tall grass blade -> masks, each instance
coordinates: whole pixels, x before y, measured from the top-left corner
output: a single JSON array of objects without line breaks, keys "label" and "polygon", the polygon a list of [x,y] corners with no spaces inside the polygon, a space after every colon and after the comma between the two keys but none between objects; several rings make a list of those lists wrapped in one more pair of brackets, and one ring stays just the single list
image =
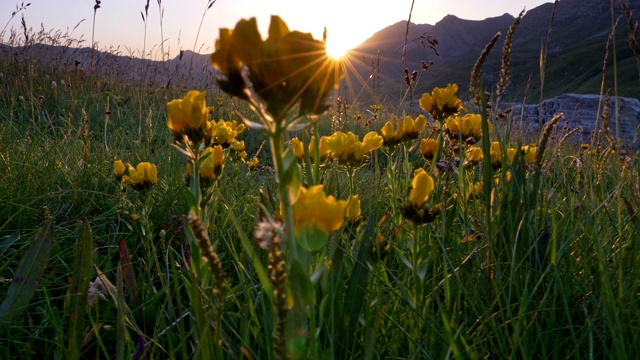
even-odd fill
[{"label": "tall grass blade", "polygon": [[72,279],[68,295],[68,305],[65,312],[69,320],[68,341],[68,359],[79,359],[81,354],[81,347],[85,325],[85,318],[89,285],[93,264],[92,254],[94,248],[91,230],[87,219],[84,218],[78,239],[76,243],[76,249]]},{"label": "tall grass blade", "polygon": [[[116,360],[124,360],[125,358],[126,337],[127,333],[122,309],[124,308],[123,296],[119,296],[118,301],[116,321]],[[118,293],[123,294],[124,292],[123,274],[123,270],[122,264],[119,264],[117,268],[116,281],[116,288]]]},{"label": "tall grass blade", "polygon": [[2,256],[5,251],[14,243],[18,240],[20,239],[20,233],[21,232],[17,231],[12,234],[1,238],[0,239],[0,256]]},{"label": "tall grass blade", "polygon": [[346,285],[346,289],[343,320],[346,327],[342,339],[344,339],[343,346],[338,349],[345,352],[336,357],[338,358],[346,358],[346,354],[352,350],[355,342],[355,336],[358,326],[358,321],[360,314],[365,302],[365,298],[370,272],[368,262],[370,256],[370,252],[374,235],[375,223],[373,216],[369,216],[367,223],[359,244],[354,266]]},{"label": "tall grass blade", "polygon": [[28,249],[20,263],[4,300],[0,306],[0,322],[9,322],[24,310],[33,296],[46,266],[54,242],[53,229],[53,220],[49,219],[45,224],[34,241]]},{"label": "tall grass blade", "polygon": [[132,299],[135,306],[138,307],[140,304],[140,300],[139,296],[138,287],[133,267],[131,263],[130,255],[125,241],[121,238],[119,242],[119,256],[120,264],[122,268],[122,272],[123,280],[129,290]]}]

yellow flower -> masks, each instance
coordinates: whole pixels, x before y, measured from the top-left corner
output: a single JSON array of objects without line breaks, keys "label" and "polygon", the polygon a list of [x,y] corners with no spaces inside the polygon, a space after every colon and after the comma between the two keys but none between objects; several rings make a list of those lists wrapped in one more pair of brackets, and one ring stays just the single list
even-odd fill
[{"label": "yellow flower", "polygon": [[507,156],[507,160],[509,165],[511,165],[518,151],[518,149],[514,148],[509,148],[506,150]]},{"label": "yellow flower", "polygon": [[[509,182],[511,180],[512,176],[511,171],[507,171],[505,174],[505,178],[506,182]],[[500,185],[500,177],[496,177],[495,180],[494,179],[496,185]]]},{"label": "yellow flower", "polygon": [[397,131],[394,130],[394,126],[392,122],[388,120],[385,124],[380,131],[380,135],[382,136],[383,140],[383,144],[390,147],[394,146],[400,143],[402,138],[402,133],[403,127],[401,126],[398,127]]},{"label": "yellow flower", "polygon": [[449,118],[444,124],[444,129],[447,130],[450,135],[453,136],[460,133],[460,121],[459,117],[452,117],[454,118]]},{"label": "yellow flower", "polygon": [[500,143],[497,141],[493,141],[495,142],[491,142],[490,151],[491,162],[494,167],[497,167],[501,165],[502,157],[502,149]]},{"label": "yellow flower", "polygon": [[299,197],[293,205],[293,211],[294,225],[297,236],[303,231],[316,229],[328,234],[337,230],[341,227],[344,221],[346,207],[348,202],[344,200],[337,200],[332,196],[327,196],[324,192],[323,185],[317,185],[307,188],[301,187]]},{"label": "yellow flower", "polygon": [[423,115],[419,115],[414,121],[410,116],[405,116],[404,120],[403,129],[402,134],[403,132],[403,140],[410,140],[417,139],[419,135],[425,127],[427,118]]},{"label": "yellow flower", "polygon": [[405,116],[405,118],[399,121],[397,131],[394,131],[394,126],[391,121],[387,122],[379,132],[383,139],[383,144],[386,146],[394,146],[403,141],[410,141],[414,139],[417,139],[420,133],[424,128],[426,124],[426,118],[424,115],[420,115],[414,120],[409,116]]},{"label": "yellow flower", "polygon": [[134,168],[130,165],[128,170],[129,176],[124,176],[123,180],[132,186],[134,189],[139,191],[150,188],[153,185],[157,183],[157,169],[155,165],[148,162],[141,162]]},{"label": "yellow flower", "polygon": [[351,223],[355,223],[359,221],[361,217],[361,203],[359,199],[358,195],[353,195],[348,198],[347,202],[346,215],[347,222]]},{"label": "yellow flower", "polygon": [[297,138],[293,138],[290,142],[294,154],[298,160],[302,160],[304,156],[304,150],[303,143]]},{"label": "yellow flower", "polygon": [[334,157],[336,157],[341,164],[359,166],[365,158],[365,154],[381,147],[383,143],[383,138],[373,131],[366,134],[361,143],[359,140],[357,135],[351,132],[347,133],[337,132],[330,136],[328,140],[328,146]]},{"label": "yellow flower", "polygon": [[480,139],[482,135],[482,117],[477,114],[467,114],[460,119],[460,131],[464,139],[471,137],[475,137],[476,141]]},{"label": "yellow flower", "polygon": [[[324,162],[331,154],[329,147],[329,137],[325,136],[322,136],[319,141],[319,150],[320,162]],[[315,150],[315,136],[312,136],[309,146],[309,153],[311,160],[314,160]]]},{"label": "yellow flower", "polygon": [[179,140],[181,140],[182,135],[187,135],[191,141],[196,142],[201,140],[207,125],[208,110],[206,105],[205,96],[205,92],[201,92],[194,90],[187,92],[183,99],[176,99],[167,103],[168,122],[168,126],[173,135]]},{"label": "yellow flower", "polygon": [[[474,143],[480,140],[482,136],[482,120],[481,115],[475,114],[467,114],[461,117],[455,117],[447,120],[444,126],[452,139],[460,139],[464,141],[472,137]],[[489,124],[488,122],[489,132],[492,132],[493,128],[490,122]]]},{"label": "yellow flower", "polygon": [[216,43],[216,50],[210,57],[211,64],[224,75],[217,80],[224,91],[234,96],[247,100],[249,95],[246,84],[242,78],[241,66],[246,65],[254,91],[266,103],[266,110],[278,121],[282,120],[290,109],[300,101],[299,115],[320,114],[330,107],[323,102],[343,75],[342,67],[327,55],[324,42],[314,40],[311,34],[289,30],[285,22],[279,16],[272,16],[267,39],[263,41],[259,32],[255,18],[240,20],[233,30],[221,29],[219,39]]},{"label": "yellow flower", "polygon": [[484,185],[482,181],[471,184],[471,194],[477,196],[479,196],[483,191],[483,187]]},{"label": "yellow flower", "polygon": [[[499,142],[495,141],[496,142],[491,142],[490,152],[491,160],[493,167],[496,168],[500,167],[502,164],[502,150],[501,146]],[[511,165],[519,149],[513,148],[506,148],[506,155],[507,165]]]},{"label": "yellow flower", "polygon": [[431,115],[435,119],[438,121],[443,121],[450,116],[457,114],[460,110],[464,109],[460,99],[454,95],[457,92],[458,88],[457,84],[448,84],[446,88],[434,88],[431,94],[427,93],[423,94],[419,102],[420,107]]},{"label": "yellow flower", "polygon": [[590,148],[590,144],[589,144],[584,143],[580,145],[580,148],[584,150],[586,150]]},{"label": "yellow flower", "polygon": [[120,160],[115,160],[113,166],[114,166],[114,170],[113,171],[118,181],[121,181],[123,177],[125,171],[125,167],[124,163]]},{"label": "yellow flower", "polygon": [[223,150],[221,145],[216,145],[216,146],[205,149],[203,155],[211,154],[206,157],[200,166],[200,175],[203,179],[207,180],[212,181],[216,180],[220,175],[224,167],[224,159]]},{"label": "yellow flower", "polygon": [[483,190],[483,181],[477,182],[468,182],[466,187],[460,188],[460,193],[453,194],[453,199],[459,201],[462,205],[466,201],[472,198],[477,198],[482,194]]},{"label": "yellow flower", "polygon": [[240,152],[245,150],[245,145],[244,141],[239,141],[233,140],[235,141],[231,142],[230,149],[234,151]]},{"label": "yellow flower", "polygon": [[432,160],[434,156],[437,149],[437,141],[433,139],[422,139],[420,145],[420,151],[423,157],[427,160]]},{"label": "yellow flower", "polygon": [[374,104],[369,106],[370,111],[371,111],[375,113],[379,112],[383,109],[383,105],[381,104]]},{"label": "yellow flower", "polygon": [[534,145],[526,145],[521,147],[521,150],[524,155],[524,159],[526,164],[529,165],[533,164],[535,161],[536,156],[537,152],[537,147]]},{"label": "yellow flower", "polygon": [[420,168],[414,171],[414,176],[408,198],[409,202],[417,209],[422,208],[424,204],[427,200],[429,196],[434,189],[434,180],[424,169]]},{"label": "yellow flower", "polygon": [[236,142],[236,137],[245,130],[245,126],[243,123],[238,125],[236,121],[227,121],[221,120],[217,121],[213,120],[208,122],[206,130],[206,138],[210,141],[212,145],[221,145],[224,149]]},{"label": "yellow flower", "polygon": [[242,72],[242,62],[232,47],[238,46],[233,41],[233,30],[222,28],[219,31],[219,36],[215,44],[216,51],[211,55],[210,60],[215,69],[224,74],[224,77],[220,77],[216,79],[222,90],[229,94],[245,100],[249,98],[249,93]]},{"label": "yellow flower", "polygon": [[482,148],[475,146],[473,146],[468,148],[465,152],[466,156],[466,161],[471,164],[476,164],[480,162],[483,158],[483,155]]},{"label": "yellow flower", "polygon": [[250,170],[251,169],[255,168],[259,162],[259,161],[257,157],[255,157],[248,161],[246,163]]}]

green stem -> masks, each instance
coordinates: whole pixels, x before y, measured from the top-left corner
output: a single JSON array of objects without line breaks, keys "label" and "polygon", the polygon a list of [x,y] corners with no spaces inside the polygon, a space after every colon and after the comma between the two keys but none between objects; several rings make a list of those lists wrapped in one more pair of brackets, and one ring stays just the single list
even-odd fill
[{"label": "green stem", "polygon": [[278,183],[280,202],[281,200],[283,214],[282,214],[285,224],[285,242],[288,254],[297,254],[297,248],[295,238],[292,206],[286,181],[285,182],[284,154],[283,129],[277,125],[274,133],[270,134],[270,141],[272,156]]},{"label": "green stem", "polygon": [[388,183],[389,189],[390,187],[392,197],[395,198],[397,194],[396,195],[396,190],[394,172],[394,168],[395,168],[393,160],[393,153],[390,149],[386,149],[385,153],[387,156],[387,163],[386,172]]},{"label": "green stem", "polygon": [[415,300],[416,311],[420,319],[422,316],[421,306],[422,304],[422,279],[420,278],[421,258],[421,253],[422,251],[419,240],[419,231],[420,227],[414,224],[413,228],[414,232],[413,236],[412,257],[412,264],[414,272]]},{"label": "green stem", "polygon": [[350,167],[347,170],[349,178],[350,188],[350,195],[352,195],[356,194],[355,183],[355,169],[354,169]]},{"label": "green stem", "polygon": [[199,143],[194,144],[194,149],[192,149],[193,156],[192,161],[192,176],[190,185],[192,185],[190,189],[196,201],[195,207],[190,210],[195,213],[198,217],[202,219],[201,215],[201,207],[202,195],[200,182],[199,167],[198,163],[200,158]]},{"label": "green stem", "polygon": [[[414,325],[412,335],[416,341],[421,338],[421,332],[423,311],[422,300],[422,281],[420,277],[421,259],[421,249],[418,237],[419,237],[419,227],[414,224],[413,227],[413,233],[411,247],[411,255],[412,273],[414,289],[414,304],[415,308]],[[416,352],[415,344],[412,341],[412,352]]]},{"label": "green stem", "polygon": [[410,180],[412,177],[412,166],[410,162],[409,161],[408,148],[407,143],[403,143],[402,145],[403,151],[403,163],[405,179],[406,180],[410,182]]}]

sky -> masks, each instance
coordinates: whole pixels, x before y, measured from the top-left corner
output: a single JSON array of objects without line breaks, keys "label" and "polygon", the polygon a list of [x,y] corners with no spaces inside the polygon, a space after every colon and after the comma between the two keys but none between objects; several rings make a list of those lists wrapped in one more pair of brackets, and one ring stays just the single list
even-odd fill
[{"label": "sky", "polygon": [[[408,18],[411,13],[411,22],[421,24],[434,24],[449,14],[468,20],[479,20],[508,13],[515,16],[524,8],[529,10],[552,0],[415,0],[411,11],[413,0],[150,0],[146,25],[146,45],[145,40],[145,24],[141,16],[147,0],[101,0],[101,6],[95,14],[95,28],[94,37],[100,50],[118,49],[124,55],[140,56],[144,48],[145,57],[161,58],[160,44],[164,45],[164,52],[173,58],[182,50],[192,50],[202,53],[212,52],[220,28],[233,28],[236,22],[242,18],[256,17],[261,32],[265,38],[271,15],[279,15],[288,25],[290,29],[311,33],[317,39],[322,39],[323,29],[327,27],[327,46],[345,50],[355,47],[383,28]],[[11,19],[11,14],[23,0],[0,0],[0,26],[7,29],[1,41],[7,41],[9,28],[21,30],[21,15],[25,19],[27,26],[37,31],[42,28],[68,34],[71,38],[84,40],[83,46],[89,47],[91,42],[95,0],[24,0],[32,4]]]}]

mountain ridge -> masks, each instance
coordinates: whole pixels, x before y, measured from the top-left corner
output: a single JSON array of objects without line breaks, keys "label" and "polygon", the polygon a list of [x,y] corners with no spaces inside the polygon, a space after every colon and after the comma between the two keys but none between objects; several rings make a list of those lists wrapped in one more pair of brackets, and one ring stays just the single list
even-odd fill
[{"label": "mountain ridge", "polygon": [[[367,86],[376,90],[367,92],[375,98],[395,96],[406,88],[404,81],[404,69],[422,73],[413,92],[418,93],[431,90],[435,86],[445,86],[453,81],[459,84],[461,93],[468,91],[470,74],[476,60],[490,39],[499,31],[502,35],[487,59],[483,68],[482,77],[489,86],[496,83],[500,68],[502,47],[508,30],[515,19],[513,15],[507,13],[482,20],[467,20],[448,14],[434,25],[409,23],[409,35],[403,64],[401,51],[404,47],[407,21],[400,21],[378,31],[351,51],[357,75],[348,81],[353,88],[342,93],[346,97],[355,94],[361,94],[365,86],[357,83],[357,78],[370,79]],[[546,3],[526,11],[513,39],[511,63],[512,75],[507,95],[512,100],[522,99],[526,96],[528,101],[537,101],[566,93],[599,93],[607,42],[611,29],[611,5],[597,0],[560,0],[557,5],[551,30],[545,70],[544,94],[540,94],[540,52],[547,40],[554,3]],[[613,13],[619,21],[615,38],[618,73],[618,90],[621,96],[637,96],[640,92],[638,72],[632,52],[627,44],[627,25],[618,2]],[[612,61],[613,55],[609,53],[605,89],[613,86]],[[437,40],[437,54],[423,44],[426,36]],[[640,13],[640,4],[628,5],[634,15]],[[432,64],[426,72],[421,72],[423,62]]]}]

